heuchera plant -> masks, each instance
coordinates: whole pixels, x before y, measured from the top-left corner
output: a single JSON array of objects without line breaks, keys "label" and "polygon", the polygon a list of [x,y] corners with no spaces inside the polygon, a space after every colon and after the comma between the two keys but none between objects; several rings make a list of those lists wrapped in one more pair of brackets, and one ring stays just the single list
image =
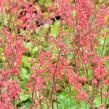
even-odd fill
[{"label": "heuchera plant", "polygon": [[[59,106],[64,102],[60,98],[61,94],[69,95],[71,101],[74,101],[75,105],[73,103],[70,109],[74,109],[78,104],[80,109],[108,109],[109,105],[109,53],[108,55],[109,47],[108,49],[109,39],[109,1],[107,0],[89,0],[44,0],[46,1],[38,0],[2,0],[0,3],[0,109],[53,109],[69,109],[66,107]],[[26,101],[28,104],[26,108],[25,105]],[[67,98],[63,98],[66,103]],[[86,103],[86,107],[82,105]]]}]

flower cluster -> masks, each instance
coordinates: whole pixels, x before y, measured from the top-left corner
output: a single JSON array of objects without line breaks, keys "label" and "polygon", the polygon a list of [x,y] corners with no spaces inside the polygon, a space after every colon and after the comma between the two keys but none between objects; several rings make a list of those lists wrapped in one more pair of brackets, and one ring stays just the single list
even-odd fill
[{"label": "flower cluster", "polygon": [[[44,109],[48,108],[53,109],[57,106],[57,109],[59,109],[58,105],[60,105],[60,95],[67,94],[71,95],[71,99],[76,103],[87,103],[89,108],[91,109],[98,108],[96,109],[108,108],[109,90],[109,72],[108,63],[109,59],[108,48],[108,36],[109,32],[107,28],[109,25],[108,21],[109,17],[109,6],[106,5],[107,1],[105,0],[97,4],[90,0],[51,0],[49,7],[45,0],[41,5],[40,0],[18,0],[20,1],[3,0],[3,2],[0,1],[0,14],[1,18],[0,27],[0,109],[8,109],[25,108],[27,102],[31,109]],[[95,106],[95,103],[98,98],[100,99],[100,103]]]}]

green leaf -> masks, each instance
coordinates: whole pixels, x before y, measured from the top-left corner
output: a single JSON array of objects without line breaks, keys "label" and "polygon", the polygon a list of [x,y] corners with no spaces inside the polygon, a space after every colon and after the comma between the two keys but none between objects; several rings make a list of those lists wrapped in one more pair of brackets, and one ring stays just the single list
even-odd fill
[{"label": "green leaf", "polygon": [[23,80],[24,78],[24,80],[29,78],[28,72],[27,69],[23,68],[21,68],[20,75]]},{"label": "green leaf", "polygon": [[104,1],[102,0],[98,0],[99,3],[102,3]]},{"label": "green leaf", "polygon": [[31,64],[29,61],[31,60],[31,57],[23,56],[22,59],[22,63],[25,68],[30,68]]},{"label": "green leaf", "polygon": [[20,94],[20,97],[21,101],[25,101],[29,98],[31,98],[31,95],[29,94],[24,94],[23,90]]},{"label": "green leaf", "polygon": [[38,56],[38,47],[34,47],[36,48],[33,48],[32,53],[33,55]]},{"label": "green leaf", "polygon": [[52,35],[57,36],[59,33],[60,25],[60,21],[57,21],[53,23],[55,24],[51,26],[51,34],[54,34]]}]

